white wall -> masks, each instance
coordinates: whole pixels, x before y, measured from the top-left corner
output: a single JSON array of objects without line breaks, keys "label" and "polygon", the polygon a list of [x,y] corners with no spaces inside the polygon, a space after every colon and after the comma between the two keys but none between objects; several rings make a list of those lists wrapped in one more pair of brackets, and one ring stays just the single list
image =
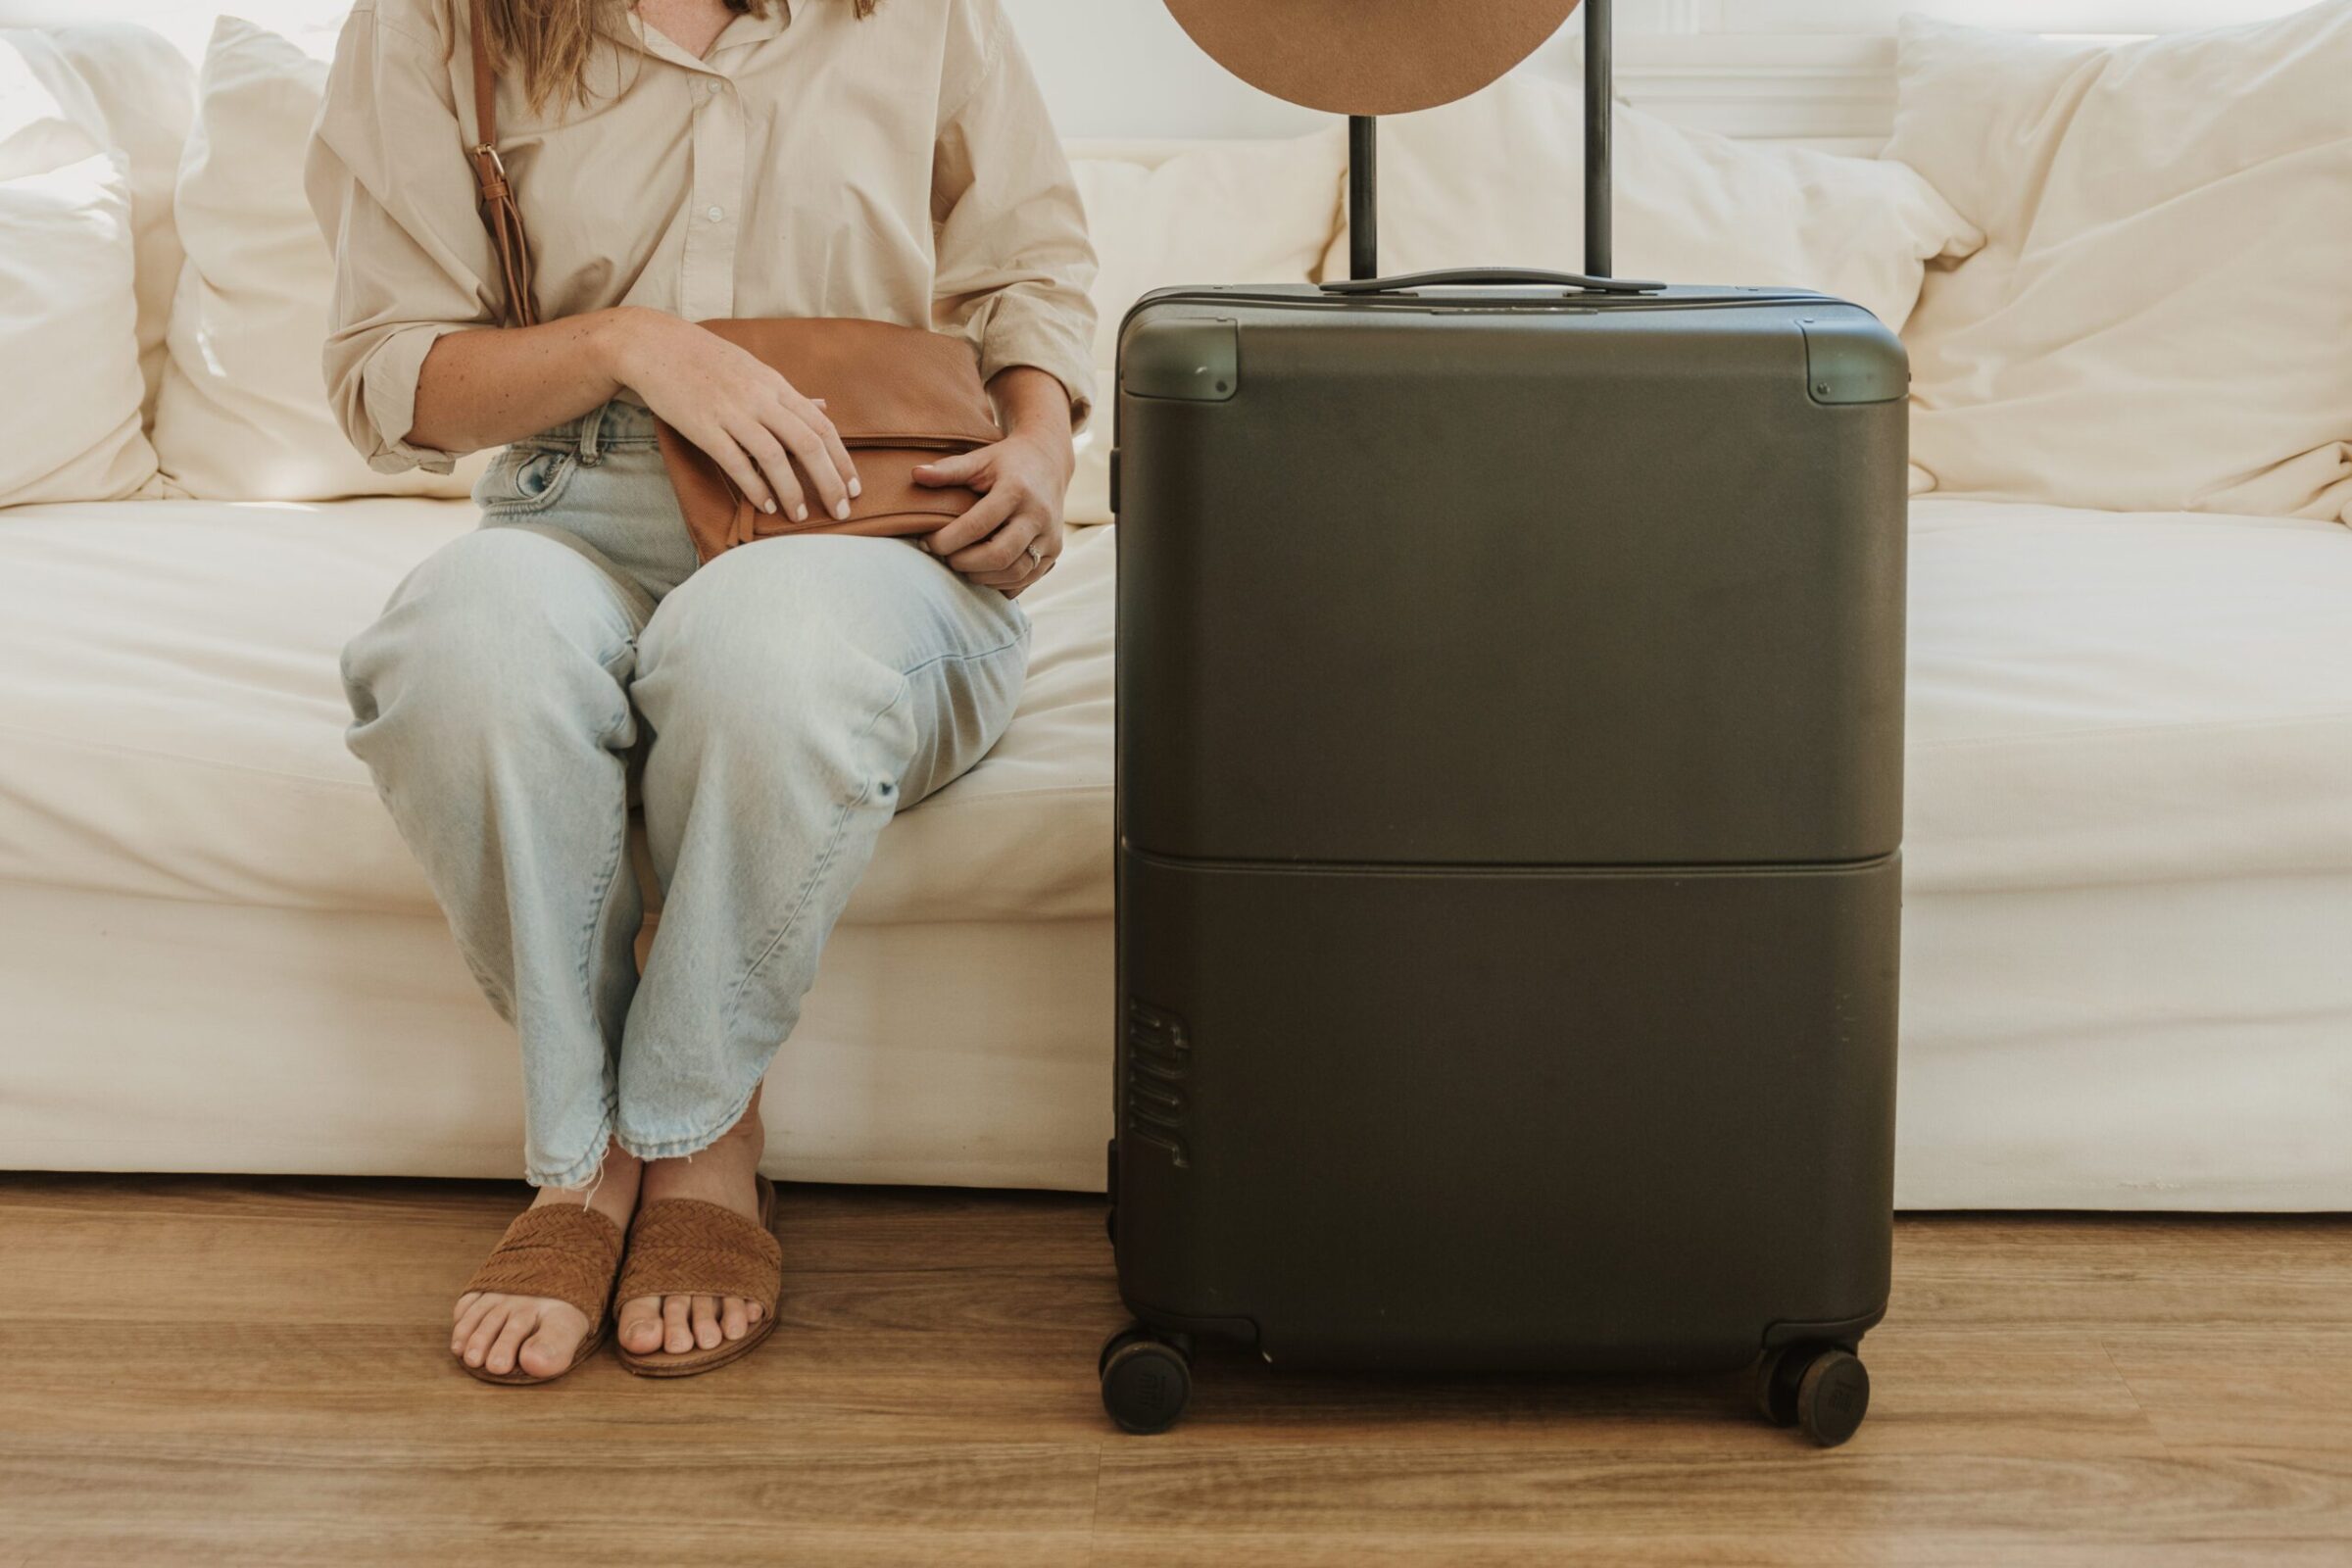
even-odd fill
[{"label": "white wall", "polygon": [[2250,22],[2301,9],[2312,0],[1620,0],[1621,24],[1629,28],[1745,33],[1811,32],[1874,33],[1891,31],[1895,18],[1907,11],[1989,26],[2047,32],[2148,33]]},{"label": "white wall", "polygon": [[[1620,88],[1629,101],[1735,134],[1797,137],[1861,148],[1883,134],[1891,105],[1887,37],[1899,13],[1914,11],[1985,24],[2049,31],[2135,33],[2247,21],[2299,9],[2307,0],[1618,0]],[[1157,0],[1005,0],[1065,135],[1073,137],[1244,136],[1296,134],[1329,122],[1241,84],[1199,52]],[[194,57],[221,11],[285,28],[334,18],[345,0],[0,0],[0,24],[123,18],[157,27]],[[1574,72],[1576,23],[1539,56],[1534,70]]]},{"label": "white wall", "polygon": [[[2246,22],[2298,10],[2312,0],[1617,0],[1619,88],[1626,99],[1677,119],[1734,134],[1796,139],[1863,151],[1884,137],[1891,116],[1891,34],[1898,15],[1915,12],[1986,25],[2051,32],[2134,34]],[[1241,85],[1198,50],[1156,0],[1005,0],[1065,134],[1074,137],[1240,136],[1292,134],[1329,122]],[[1530,68],[1573,75],[1579,24],[1573,19]]]},{"label": "white wall", "polygon": [[1065,137],[1118,138],[1198,135],[1248,137],[1297,134],[1330,122],[1330,119],[1288,105],[1240,82],[1200,52],[1158,0],[1004,0]]}]

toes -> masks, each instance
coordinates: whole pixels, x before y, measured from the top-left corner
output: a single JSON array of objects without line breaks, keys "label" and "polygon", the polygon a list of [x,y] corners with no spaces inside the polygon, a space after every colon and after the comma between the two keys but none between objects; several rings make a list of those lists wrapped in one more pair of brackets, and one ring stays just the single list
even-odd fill
[{"label": "toes", "polygon": [[453,1307],[453,1322],[462,1320],[469,1307],[481,1298],[482,1292],[469,1291],[459,1298]]},{"label": "toes", "polygon": [[722,1339],[718,1318],[718,1300],[714,1296],[697,1295],[692,1299],[690,1318],[692,1330],[697,1347],[706,1349],[717,1347]]},{"label": "toes", "polygon": [[516,1353],[525,1338],[537,1328],[539,1317],[535,1303],[527,1300],[519,1303],[506,1314],[503,1325],[482,1362],[483,1367],[493,1373],[503,1375],[514,1370]]},{"label": "toes", "polygon": [[451,1349],[453,1354],[462,1354],[485,1315],[504,1300],[503,1297],[482,1293],[469,1293],[469,1300],[453,1327]]},{"label": "toes", "polygon": [[505,1323],[509,1308],[508,1299],[502,1297],[493,1298],[478,1318],[465,1345],[462,1356],[467,1366],[481,1367]]},{"label": "toes", "polygon": [[728,1342],[742,1339],[748,1331],[748,1321],[746,1313],[746,1303],[741,1298],[729,1297],[724,1298],[720,1321],[722,1335]]},{"label": "toes", "polygon": [[588,1332],[588,1320],[568,1303],[554,1301],[541,1301],[538,1328],[520,1347],[516,1354],[516,1365],[534,1377],[551,1377],[568,1369]]},{"label": "toes", "polygon": [[759,1302],[746,1302],[746,1309],[747,1321],[756,1324],[764,1316],[764,1309]]},{"label": "toes", "polygon": [[691,1297],[673,1294],[662,1298],[662,1313],[664,1329],[663,1348],[670,1352],[684,1352],[694,1348],[694,1339],[689,1320]]},{"label": "toes", "polygon": [[622,1305],[619,1318],[618,1338],[622,1347],[636,1353],[650,1353],[662,1348],[663,1341],[663,1326],[662,1318],[662,1298],[658,1297],[643,1297],[626,1300]]}]

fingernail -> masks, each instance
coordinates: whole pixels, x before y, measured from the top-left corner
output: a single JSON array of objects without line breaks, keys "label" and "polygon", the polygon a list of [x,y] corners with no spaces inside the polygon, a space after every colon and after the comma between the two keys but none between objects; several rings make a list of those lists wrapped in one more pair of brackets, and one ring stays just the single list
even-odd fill
[{"label": "fingernail", "polygon": [[775,502],[771,500],[763,503],[763,511],[771,515],[778,510]]},{"label": "fingernail", "polygon": [[837,505],[834,510],[834,514],[838,520],[848,520],[851,514],[851,506],[848,500],[844,500]]},{"label": "fingernail", "polygon": [[854,475],[849,482],[848,493],[853,499],[861,496],[861,482]]},{"label": "fingernail", "polygon": [[808,516],[808,508],[804,504],[795,509],[793,515],[795,521],[806,521]]}]

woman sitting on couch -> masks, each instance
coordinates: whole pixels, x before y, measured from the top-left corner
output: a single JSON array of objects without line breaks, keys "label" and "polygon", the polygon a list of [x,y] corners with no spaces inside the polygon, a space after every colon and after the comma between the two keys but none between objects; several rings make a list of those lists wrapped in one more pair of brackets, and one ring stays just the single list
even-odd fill
[{"label": "woman sitting on couch", "polygon": [[[821,948],[890,817],[972,767],[1008,724],[1024,676],[1029,627],[1015,597],[1055,564],[1075,423],[1090,400],[1092,259],[1071,175],[998,0],[363,0],[344,31],[309,160],[308,192],[339,264],[325,372],[344,429],[378,469],[449,468],[454,455],[512,442],[475,488],[484,525],[423,563],[344,654],[351,735],[487,994],[519,1032],[526,1094],[525,1175],[540,1191],[457,1302],[451,1348],[476,1376],[509,1383],[555,1378],[594,1349],[615,1301],[622,1361],[647,1375],[698,1373],[744,1353],[772,1328],[782,1256],[770,1230],[758,1090],[810,985]],[[924,539],[786,535],[731,549],[700,566],[655,441],[657,416],[704,452],[765,513],[847,517],[860,475],[822,407],[698,319],[846,317],[955,330],[970,340],[1006,423],[1002,442],[914,470],[917,482],[981,491],[979,504]],[[530,240],[542,325],[498,327],[506,293],[470,173],[474,4],[498,68],[498,144]],[[666,900],[642,978],[633,957],[643,914],[625,845],[633,785]]]}]

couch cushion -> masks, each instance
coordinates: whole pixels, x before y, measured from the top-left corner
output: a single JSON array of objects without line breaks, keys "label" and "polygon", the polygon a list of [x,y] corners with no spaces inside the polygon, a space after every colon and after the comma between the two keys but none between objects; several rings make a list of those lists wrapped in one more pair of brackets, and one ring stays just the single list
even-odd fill
[{"label": "couch cushion", "polygon": [[[0,878],[176,900],[334,910],[429,911],[431,896],[341,735],[348,718],[336,667],[341,643],[371,618],[409,566],[475,521],[466,503],[371,497],[320,506],[163,502],[26,507],[0,513]],[[1109,908],[1111,534],[1104,528],[1076,533],[1058,570],[1025,598],[1036,625],[1030,681],[1012,730],[980,768],[901,817],[884,835],[875,861],[845,918],[853,922],[1098,916]]]},{"label": "couch cushion", "polygon": [[178,233],[186,253],[170,323],[169,352],[153,431],[164,474],[187,495],[211,499],[301,500],[395,494],[464,497],[489,460],[485,453],[466,458],[450,473],[376,474],[344,437],[330,411],[320,365],[334,278],[331,254],[304,194],[304,161],[335,38],[314,30],[286,36],[233,17],[220,19],[202,67],[194,124],[186,141],[175,201]]},{"label": "couch cushion", "polygon": [[2352,531],[2328,523],[2180,514],[2124,514],[1929,498],[1912,503],[1907,884],[1915,892],[2107,887],[2228,876],[2296,876],[2352,872]]},{"label": "couch cushion", "polygon": [[1931,272],[1907,336],[1914,368],[1913,456],[1946,493],[2127,510],[2180,510],[2352,520],[2352,6],[2329,3],[2258,24],[2118,44],[2046,39],[1911,17],[1901,25],[1898,114],[1888,155],[1908,161],[1988,236],[1984,249],[1955,267]]},{"label": "couch cushion", "polygon": [[[112,500],[155,492],[157,461],[140,423],[141,383],[135,344],[130,189],[121,154],[93,151],[73,162],[13,176],[0,169],[0,507],[28,502]],[[8,91],[9,43],[0,36],[0,94]]]},{"label": "couch cushion", "polygon": [[[1308,282],[1314,275],[1337,221],[1340,183],[1346,165],[1346,132],[1334,129],[1292,139],[1185,146],[1158,157],[1145,149],[1072,148],[1072,168],[1101,266],[1092,292],[1099,316],[1095,355],[1104,399],[1113,395],[1118,332],[1129,306],[1152,289],[1180,284]],[[1068,498],[1068,517],[1082,523],[1110,522],[1108,479],[1112,419],[1106,407],[1079,436],[1078,464]]]},{"label": "couch cushion", "polygon": [[[163,369],[167,324],[183,255],[172,219],[172,203],[182,146],[192,115],[195,74],[187,59],[161,34],[136,24],[101,22],[41,27],[37,47],[24,50],[38,70],[48,63],[48,84],[62,99],[71,98],[73,112],[99,146],[121,152],[127,164],[135,259],[136,332],[143,382],[142,418],[151,419]],[[0,24],[10,22],[7,6],[0,6]],[[27,40],[37,36],[28,28],[15,37]]]},{"label": "couch cushion", "polygon": [[[2352,871],[2352,533],[2332,524],[2183,514],[2125,514],[1929,498],[1913,505],[1907,878],[1918,892],[2116,885],[2205,876]],[[314,507],[183,503],[30,507],[0,513],[0,877],[165,898],[330,909],[424,910],[430,898],[358,764],[344,752],[336,652],[416,561],[473,521],[466,505],[379,498]],[[981,767],[892,825],[849,911],[852,922],[1099,916],[1110,910],[1112,529],[1084,529],[1028,604],[1037,626],[1030,679],[1015,725]]]},{"label": "couch cushion", "polygon": [[142,396],[134,286],[139,184],[82,75],[47,33],[0,27],[0,506],[38,501],[113,500],[161,494],[156,456],[142,426]]},{"label": "couch cushion", "polygon": [[[1800,286],[1850,299],[1898,330],[1913,309],[1927,261],[1971,251],[1983,238],[1917,172],[1897,163],[1732,139],[1619,106],[1612,128],[1615,272],[1678,283]],[[1378,155],[1380,261],[1384,273],[1498,265],[1574,270],[1583,266],[1583,96],[1577,88],[1524,70],[1456,104],[1384,121]],[[1343,231],[1324,262],[1324,277],[1347,276],[1349,239]]]}]

